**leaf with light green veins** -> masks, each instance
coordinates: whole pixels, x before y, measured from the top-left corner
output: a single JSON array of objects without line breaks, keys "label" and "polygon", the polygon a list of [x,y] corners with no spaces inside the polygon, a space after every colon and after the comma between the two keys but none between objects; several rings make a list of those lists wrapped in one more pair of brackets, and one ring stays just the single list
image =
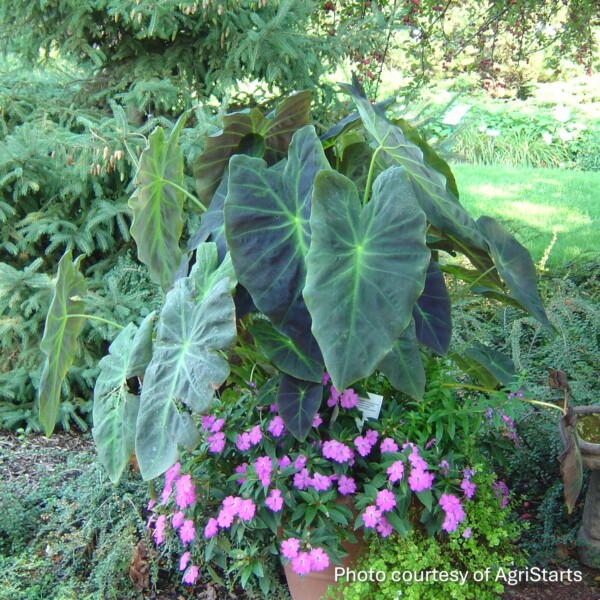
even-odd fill
[{"label": "leaf with light green veins", "polygon": [[183,256],[179,246],[179,242],[183,227],[182,213],[183,207],[184,165],[182,152],[177,143],[180,132],[185,122],[185,115],[177,121],[166,142],[164,131],[161,127],[156,128],[149,138],[148,147],[142,152],[136,177],[137,188],[129,201],[129,205],[133,211],[131,234],[137,244],[138,259],[148,267],[152,280],[161,285],[164,291],[170,289]]},{"label": "leaf with light green veins", "polygon": [[427,157],[436,156],[434,152],[425,154],[419,146],[426,145],[423,141],[418,145],[408,138],[415,139],[413,133],[407,129],[407,134],[398,126],[389,121],[381,110],[375,107],[352,86],[342,85],[352,96],[359,112],[365,128],[378,144],[378,149],[383,152],[392,160],[406,169],[414,186],[417,198],[429,221],[440,230],[480,249],[486,249],[485,242],[473,219],[460,203],[453,191],[455,187],[452,180],[448,180],[443,172],[438,171],[435,167],[441,168],[438,160],[429,164],[425,161]]},{"label": "leaf with light green veins", "polygon": [[415,323],[413,319],[394,343],[391,351],[385,356],[378,367],[388,379],[392,386],[416,400],[422,400],[426,383],[426,375],[415,331]]},{"label": "leaf with light green veins", "polygon": [[276,330],[269,321],[256,319],[249,328],[250,333],[259,347],[279,370],[298,379],[314,382],[322,382],[323,374],[323,366],[320,361],[316,361],[305,355],[290,338]]},{"label": "leaf with light green veins", "polygon": [[526,310],[551,332],[555,334],[555,330],[548,319],[537,289],[537,279],[535,266],[528,250],[518,242],[514,236],[505,230],[503,226],[491,217],[481,216],[476,222],[490,248],[496,267],[514,297],[520,304]]},{"label": "leaf with light green veins", "polygon": [[[230,370],[227,360],[221,352],[231,347],[236,339],[235,312],[230,278],[225,275],[220,278],[202,277],[198,280],[190,277],[179,279],[167,295],[160,319],[152,359],[146,370],[140,402],[135,449],[143,479],[151,479],[165,472],[177,459],[178,444],[191,449],[199,442],[199,435],[189,413],[204,413],[210,406],[215,392],[228,377]],[[211,271],[211,265],[202,265],[197,268]],[[201,252],[198,257],[211,256]]]},{"label": "leaf with light green veins", "polygon": [[424,287],[430,252],[426,244],[426,218],[416,200],[404,169],[394,168],[385,171],[375,180],[371,201],[362,209],[355,184],[338,172],[321,171],[315,179],[312,211],[310,221],[312,235],[310,248],[306,258],[307,269],[306,284],[303,294],[313,321],[313,332],[323,353],[325,364],[336,388],[341,390],[372,373],[411,321],[413,308]]},{"label": "leaf with light green veins", "polygon": [[225,222],[225,235],[238,281],[248,290],[259,310],[269,317],[274,325],[293,340],[307,356],[320,361],[320,352],[310,330],[310,317],[302,296],[305,278],[305,258],[310,242],[309,218],[313,183],[317,172],[330,168],[314,128],[308,125],[295,133],[289,148],[289,155],[283,171],[279,168],[268,168],[264,160],[241,155],[235,156],[230,161],[228,193],[224,208]]},{"label": "leaf with light green veins", "polygon": [[40,348],[46,356],[41,376],[38,390],[40,409],[40,420],[48,437],[54,429],[59,409],[61,386],[65,376],[74,359],[77,347],[77,339],[84,321],[84,317],[76,317],[72,315],[82,314],[84,309],[83,297],[86,291],[85,279],[78,269],[82,256],[73,261],[70,249],[64,254],[59,263],[57,280],[46,322]]},{"label": "leaf with light green veins", "polygon": [[257,107],[249,111],[242,111],[225,115],[223,119],[223,130],[212,136],[208,137],[206,147],[194,165],[194,170],[199,198],[208,207],[210,203],[230,158],[235,154],[245,154],[252,156],[264,157],[267,162],[272,163],[286,155],[293,133],[308,124],[311,104],[311,92],[301,91],[283,100],[272,113],[264,116]]},{"label": "leaf with light green veins", "polygon": [[127,380],[134,377],[142,378],[152,355],[152,339],[154,312],[144,319],[139,329],[132,323],[122,330],[109,347],[109,354],[102,359],[99,364],[100,372],[94,388],[93,420],[94,426],[92,433],[97,447],[100,462],[104,465],[112,482],[117,483],[134,450],[136,425],[139,406],[139,395],[130,392]]},{"label": "leaf with light green veins", "polygon": [[278,411],[283,420],[286,427],[299,442],[305,439],[312,425],[314,417],[317,412],[322,401],[323,391],[322,382],[310,382],[297,379],[288,375],[284,375],[279,386],[276,400]]}]

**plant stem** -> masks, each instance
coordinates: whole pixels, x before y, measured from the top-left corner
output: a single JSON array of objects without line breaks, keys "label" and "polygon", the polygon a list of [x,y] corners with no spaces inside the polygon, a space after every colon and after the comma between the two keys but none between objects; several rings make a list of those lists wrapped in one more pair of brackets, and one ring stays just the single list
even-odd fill
[{"label": "plant stem", "polygon": [[124,330],[124,327],[112,321],[96,316],[84,314],[70,314],[65,318],[84,318],[99,321],[114,327],[120,330]]},{"label": "plant stem", "polygon": [[196,197],[180,186],[169,180],[163,178],[163,182],[169,185],[175,189],[181,192],[197,206],[204,212],[208,209],[196,198]]},{"label": "plant stem", "polygon": [[548,408],[555,409],[562,413],[564,415],[566,414],[566,410],[565,410],[559,406],[552,404],[540,401],[538,401],[530,399],[522,398],[523,401],[532,404],[542,406]]},{"label": "plant stem", "polygon": [[363,206],[365,206],[368,200],[369,195],[371,187],[374,170],[376,159],[378,154],[382,149],[380,145],[373,154],[370,165],[363,199]]}]

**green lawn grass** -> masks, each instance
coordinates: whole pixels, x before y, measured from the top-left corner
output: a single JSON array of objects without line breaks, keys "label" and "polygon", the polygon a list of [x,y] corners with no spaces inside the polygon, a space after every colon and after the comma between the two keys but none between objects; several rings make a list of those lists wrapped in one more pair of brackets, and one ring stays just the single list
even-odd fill
[{"label": "green lawn grass", "polygon": [[452,166],[460,194],[460,201],[475,218],[485,213],[502,222],[529,250],[537,265],[551,244],[556,231],[556,240],[548,256],[546,268],[559,269],[575,261],[587,262],[600,260],[600,173],[493,166],[456,165]]}]

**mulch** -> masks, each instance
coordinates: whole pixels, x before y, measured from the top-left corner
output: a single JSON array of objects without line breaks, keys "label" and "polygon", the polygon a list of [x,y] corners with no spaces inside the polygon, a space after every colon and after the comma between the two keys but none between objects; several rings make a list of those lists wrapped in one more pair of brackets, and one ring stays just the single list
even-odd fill
[{"label": "mulch", "polygon": [[[42,477],[59,470],[62,478],[66,475],[64,468],[70,455],[77,453],[95,454],[94,442],[89,434],[58,432],[48,438],[40,434],[18,435],[14,432],[0,431],[0,482],[5,483],[18,480],[21,488],[24,492],[36,489]],[[535,583],[522,581],[514,586],[507,586],[507,590],[503,596],[502,600],[600,600],[600,572],[566,563],[558,555],[555,564],[545,567],[538,578],[546,579]],[[242,600],[246,595],[233,595],[221,588],[210,583],[206,584],[202,590],[197,585],[191,595],[173,587],[170,583],[165,582],[164,588],[143,596],[151,600],[185,600],[193,598],[200,600]],[[132,564],[137,571],[141,567],[135,561],[140,559],[140,548],[132,549]],[[582,581],[575,581],[574,571],[581,571]]]}]

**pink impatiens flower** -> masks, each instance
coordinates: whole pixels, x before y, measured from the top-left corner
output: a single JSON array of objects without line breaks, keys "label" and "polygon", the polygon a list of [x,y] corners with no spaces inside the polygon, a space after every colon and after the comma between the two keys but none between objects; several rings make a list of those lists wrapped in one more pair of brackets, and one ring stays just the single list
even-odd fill
[{"label": "pink impatiens flower", "polygon": [[199,570],[197,566],[192,565],[185,574],[183,578],[183,582],[187,584],[192,585],[196,582],[199,574]]},{"label": "pink impatiens flower", "polygon": [[190,553],[191,552],[187,551],[180,557],[179,569],[180,571],[184,571],[190,559]]},{"label": "pink impatiens flower", "polygon": [[303,468],[300,472],[294,475],[293,483],[294,487],[299,490],[303,490],[307,488],[311,483],[311,478],[307,469]]},{"label": "pink impatiens flower", "polygon": [[281,495],[281,490],[277,489],[273,489],[265,500],[265,504],[270,510],[274,512],[278,512],[282,509],[283,505],[283,499]]},{"label": "pink impatiens flower", "polygon": [[294,464],[294,468],[299,469],[303,469],[306,465],[307,461],[307,457],[303,455],[300,455],[295,459]]},{"label": "pink impatiens flower", "polygon": [[311,560],[310,555],[306,552],[299,552],[297,556],[291,560],[292,569],[295,573],[301,576],[307,574],[311,571]]},{"label": "pink impatiens flower", "polygon": [[268,430],[273,436],[275,438],[280,437],[283,433],[285,428],[283,420],[280,416],[275,416],[271,422],[269,423]]},{"label": "pink impatiens flower", "polygon": [[377,509],[376,505],[367,506],[362,516],[366,528],[375,528],[382,515],[381,511]]},{"label": "pink impatiens flower", "polygon": [[238,435],[236,439],[236,446],[239,451],[243,452],[249,450],[251,446],[250,434],[246,432]]},{"label": "pink impatiens flower", "polygon": [[398,446],[395,441],[391,438],[385,438],[381,443],[380,449],[382,453],[389,453],[398,452]]},{"label": "pink impatiens flower", "polygon": [[356,486],[355,482],[353,478],[342,475],[338,481],[338,490],[340,494],[345,496],[356,493]]},{"label": "pink impatiens flower", "polygon": [[323,445],[322,451],[324,457],[339,463],[349,462],[353,457],[353,452],[349,447],[342,443],[335,440],[328,440]]},{"label": "pink impatiens flower", "polygon": [[358,396],[352,388],[343,391],[340,397],[340,405],[345,409],[350,409],[356,407],[358,403]]},{"label": "pink impatiens flower", "polygon": [[166,515],[162,514],[157,518],[153,535],[156,544],[159,545],[163,542],[165,538],[164,533],[166,522]]},{"label": "pink impatiens flower", "polygon": [[312,427],[314,428],[318,428],[323,422],[323,420],[319,413],[316,413],[313,419],[312,423]]},{"label": "pink impatiens flower", "polygon": [[217,522],[219,527],[225,529],[230,527],[233,522],[234,516],[235,518],[235,513],[230,509],[226,508],[222,508],[219,512],[217,518]]},{"label": "pink impatiens flower", "polygon": [[281,542],[281,552],[284,557],[288,559],[292,559],[296,557],[298,553],[300,545],[300,540],[294,538],[290,538]]},{"label": "pink impatiens flower", "polygon": [[409,477],[408,481],[410,489],[414,492],[421,492],[432,488],[434,478],[434,474],[419,468],[413,468]]},{"label": "pink impatiens flower", "polygon": [[191,481],[191,475],[187,474],[180,477],[176,482],[176,502],[179,508],[183,509],[191,505],[195,502],[195,489],[194,485]]},{"label": "pink impatiens flower", "polygon": [[205,538],[209,539],[215,536],[218,532],[218,521],[214,518],[210,518],[207,523],[205,527],[204,534]]},{"label": "pink impatiens flower", "polygon": [[179,535],[182,543],[185,547],[189,542],[191,542],[195,539],[195,530],[193,520],[189,519],[190,520],[185,520],[179,531]]},{"label": "pink impatiens flower", "polygon": [[331,487],[331,480],[329,476],[323,475],[319,473],[315,473],[311,480],[311,484],[313,488],[317,491],[325,491]]},{"label": "pink impatiens flower", "polygon": [[259,457],[255,462],[254,466],[256,473],[264,487],[268,487],[270,484],[270,475],[273,469],[272,461],[268,456]]},{"label": "pink impatiens flower", "polygon": [[460,522],[466,517],[459,498],[451,494],[442,494],[439,501],[439,504],[446,514],[442,525],[442,529],[448,532],[451,532],[456,530]]},{"label": "pink impatiens flower", "polygon": [[241,520],[245,522],[249,522],[254,517],[256,508],[254,503],[251,499],[247,499],[242,502],[239,510],[238,515]]},{"label": "pink impatiens flower", "polygon": [[382,490],[378,492],[376,499],[376,504],[379,509],[383,512],[388,512],[392,510],[396,506],[396,502],[394,494],[388,490]]},{"label": "pink impatiens flower", "polygon": [[260,430],[260,426],[259,425],[255,425],[251,430],[249,434],[249,439],[252,445],[256,445],[260,442],[262,438],[262,434]]},{"label": "pink impatiens flower", "polygon": [[169,468],[166,472],[165,477],[165,487],[170,486],[175,479],[176,479],[179,474],[181,465],[177,462]]},{"label": "pink impatiens flower", "polygon": [[222,432],[217,432],[207,437],[207,441],[209,445],[210,452],[216,453],[220,453],[224,449],[225,445],[225,434]]},{"label": "pink impatiens flower", "polygon": [[471,482],[468,478],[464,478],[460,485],[461,489],[464,491],[466,498],[471,499],[472,499],[476,488],[476,484]]},{"label": "pink impatiens flower", "polygon": [[184,518],[184,514],[182,511],[178,511],[174,513],[172,517],[172,521],[171,521],[173,529],[177,529],[183,524]]},{"label": "pink impatiens flower", "polygon": [[393,533],[393,528],[384,516],[381,516],[376,528],[381,537],[385,538]]},{"label": "pink impatiens flower", "polygon": [[310,567],[312,571],[319,572],[324,570],[328,568],[330,563],[328,554],[324,552],[322,548],[313,548],[310,552],[309,556],[310,560]]},{"label": "pink impatiens flower", "polygon": [[282,457],[277,459],[279,469],[283,470],[284,469],[288,467],[291,463],[291,459],[286,455]]},{"label": "pink impatiens flower", "polygon": [[[243,464],[239,465],[234,469],[235,473],[243,475],[247,474],[246,473],[247,467],[249,466],[248,463],[241,463]],[[243,477],[236,479],[236,482],[241,485],[246,482],[246,477]]]},{"label": "pink impatiens flower", "polygon": [[395,461],[386,471],[389,477],[389,481],[392,483],[398,482],[402,479],[404,472],[404,465],[402,461]]},{"label": "pink impatiens flower", "polygon": [[354,439],[354,444],[356,447],[358,452],[362,457],[366,457],[371,451],[372,445],[366,437],[359,436]]},{"label": "pink impatiens flower", "polygon": [[225,510],[229,512],[235,517],[238,513],[240,508],[243,500],[241,497],[229,496],[223,500],[222,507]]}]

